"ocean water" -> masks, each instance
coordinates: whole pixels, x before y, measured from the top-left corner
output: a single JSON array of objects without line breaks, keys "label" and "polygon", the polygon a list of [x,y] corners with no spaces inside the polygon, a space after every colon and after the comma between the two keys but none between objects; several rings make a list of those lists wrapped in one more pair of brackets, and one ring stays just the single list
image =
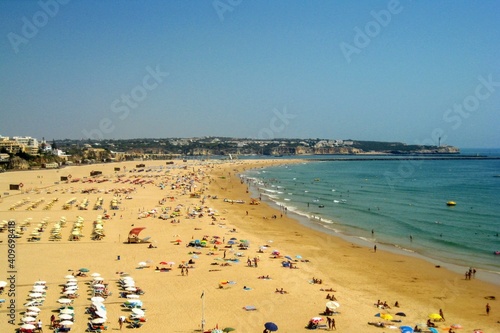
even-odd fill
[{"label": "ocean water", "polygon": [[[430,259],[463,267],[472,267],[494,274],[500,274],[500,255],[494,255],[495,250],[500,252],[500,160],[425,160],[421,161],[371,160],[363,161],[316,161],[247,171],[243,176],[249,182],[252,193],[286,208],[288,212],[297,214],[305,224],[329,233],[335,233],[360,239],[369,244],[381,244],[403,251],[415,253]],[[500,150],[466,152],[499,156]],[[455,201],[457,206],[448,206],[447,201]]]}]

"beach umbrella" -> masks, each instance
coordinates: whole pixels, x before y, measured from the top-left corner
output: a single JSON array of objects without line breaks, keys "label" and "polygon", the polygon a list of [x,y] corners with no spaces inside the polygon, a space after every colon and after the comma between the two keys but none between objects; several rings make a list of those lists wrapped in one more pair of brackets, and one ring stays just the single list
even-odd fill
[{"label": "beach umbrella", "polygon": [[94,277],[99,277],[100,275],[100,273],[94,272],[96,273],[92,273],[91,276]]},{"label": "beach umbrella", "polygon": [[144,316],[145,314],[144,310],[136,308],[135,308],[131,310],[133,311],[132,312],[136,315],[140,316]]},{"label": "beach umbrella", "polygon": [[106,312],[106,309],[103,303],[95,302],[92,303],[92,304],[96,309],[97,310],[101,310],[105,312]]},{"label": "beach umbrella", "polygon": [[160,262],[159,264],[163,265],[167,265],[168,263],[164,261]]},{"label": "beach umbrella", "polygon": [[74,313],[74,309],[65,308],[60,310],[60,314],[72,314]]},{"label": "beach umbrella", "polygon": [[384,314],[380,314],[380,318],[384,319],[385,320],[392,320],[393,318],[393,316],[389,314],[385,313]]},{"label": "beach umbrella", "polygon": [[235,330],[235,329],[231,327],[227,327],[223,329],[223,332],[230,332]]},{"label": "beach umbrella", "polygon": [[43,294],[38,292],[34,292],[36,293],[31,293],[30,292],[29,297],[34,298],[38,298],[43,296]]},{"label": "beach umbrella", "polygon": [[62,298],[57,301],[57,302],[61,304],[68,304],[72,302],[72,300],[70,299]]},{"label": "beach umbrella", "polygon": [[105,301],[106,300],[102,297],[98,296],[94,297],[92,297],[91,300],[92,302],[101,303]]},{"label": "beach umbrella", "polygon": [[75,277],[72,275],[66,275],[65,278],[67,279],[71,279]]},{"label": "beach umbrella", "polygon": [[40,312],[41,310],[40,308],[33,306],[29,306],[31,307],[27,307],[28,312],[29,311],[36,312]]},{"label": "beach umbrella", "polygon": [[80,268],[79,271],[82,272],[89,272],[89,269],[87,268]]},{"label": "beach umbrella", "polygon": [[147,266],[147,263],[145,262],[140,262],[139,261],[138,266]]},{"label": "beach umbrella", "polygon": [[106,319],[102,318],[95,318],[97,319],[93,319],[91,322],[95,324],[102,324],[106,322]]},{"label": "beach umbrella", "polygon": [[406,314],[402,312],[398,312],[394,315],[406,317]]},{"label": "beach umbrella", "polygon": [[452,323],[451,328],[456,329],[461,329],[462,327],[462,325],[458,324],[453,324]]},{"label": "beach umbrella", "polygon": [[330,310],[332,310],[332,311],[338,308],[339,306],[340,308],[340,304],[338,302],[332,301],[330,301],[326,303],[326,307]]},{"label": "beach umbrella", "polygon": [[34,301],[30,301],[24,304],[25,307],[29,307],[39,305],[41,305],[39,301],[32,300]]},{"label": "beach umbrella", "polygon": [[267,330],[272,331],[276,331],[278,330],[278,326],[275,323],[271,322],[266,322],[264,325]]},{"label": "beach umbrella", "polygon": [[66,282],[67,283],[75,283],[79,281],[75,278],[73,276],[72,278],[68,278]]},{"label": "beach umbrella", "polygon": [[33,322],[37,319],[33,317],[28,317],[30,316],[21,318],[21,321],[25,323]]},{"label": "beach umbrella", "polygon": [[232,237],[231,239],[230,237],[230,240],[234,240],[233,241],[238,239],[236,237]]},{"label": "beach umbrella", "polygon": [[6,287],[8,284],[6,281],[0,281],[0,287]]},{"label": "beach umbrella", "polygon": [[414,331],[412,327],[408,326],[400,326],[401,333],[413,333]]},{"label": "beach umbrella", "polygon": [[297,260],[298,259],[302,259],[302,256],[300,255],[296,255]]},{"label": "beach umbrella", "polygon": [[68,290],[63,293],[65,295],[71,295],[76,293],[76,290]]},{"label": "beach umbrella", "polygon": [[215,329],[210,332],[212,333],[223,333],[223,331],[219,329]]},{"label": "beach umbrella", "polygon": [[322,321],[324,319],[321,317],[314,317],[310,319],[311,321],[316,322]]},{"label": "beach umbrella", "polygon": [[46,283],[46,281],[37,281],[33,284],[36,286],[44,286]]},{"label": "beach umbrella", "polygon": [[124,289],[127,291],[135,291],[138,289],[135,287],[131,286]]},{"label": "beach umbrella", "polygon": [[294,260],[289,256],[285,256],[285,258],[289,260]]},{"label": "beach umbrella", "polygon": [[68,320],[63,320],[65,321],[61,321],[59,324],[63,326],[70,326],[74,324],[73,322]]},{"label": "beach umbrella", "polygon": [[23,329],[30,330],[34,330],[36,328],[35,325],[31,324],[24,324],[20,327]]},{"label": "beach umbrella", "polygon": [[92,287],[94,287],[94,289],[98,289],[105,288],[105,285],[101,284],[96,284]]},{"label": "beach umbrella", "polygon": [[37,317],[39,313],[38,312],[30,311],[31,312],[26,312],[24,315],[28,317]]},{"label": "beach umbrella", "polygon": [[[429,331],[432,333],[439,333],[439,332],[436,328],[432,327],[428,327]],[[480,333],[479,331],[478,333]]]},{"label": "beach umbrella", "polygon": [[439,314],[435,313],[431,313],[430,315],[429,313],[429,318],[433,320],[441,320],[442,318],[443,317]]},{"label": "beach umbrella", "polygon": [[128,294],[130,295],[127,295],[127,299],[138,299],[141,297],[138,295],[132,294]]},{"label": "beach umbrella", "polygon": [[72,315],[68,314],[60,314],[59,317],[60,319],[65,320],[69,320],[73,319]]},{"label": "beach umbrella", "polygon": [[94,313],[98,316],[105,319],[107,318],[107,314],[106,311],[102,310],[103,309],[99,309]]}]

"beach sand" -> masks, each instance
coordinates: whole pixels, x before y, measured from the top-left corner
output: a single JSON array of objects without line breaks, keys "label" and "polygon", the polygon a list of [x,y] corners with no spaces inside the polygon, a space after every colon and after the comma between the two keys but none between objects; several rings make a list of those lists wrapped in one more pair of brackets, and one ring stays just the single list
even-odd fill
[{"label": "beach sand", "polygon": [[[38,280],[47,281],[47,294],[39,316],[47,333],[50,315],[57,314],[64,276],[84,267],[101,274],[112,293],[106,300],[108,330],[118,330],[118,316],[129,316],[130,311],[123,308],[117,284],[121,272],[127,272],[146,293],[140,296],[148,320],[140,330],[155,332],[200,332],[202,317],[206,320],[205,329],[232,327],[238,332],[261,332],[266,322],[276,322],[280,332],[302,332],[311,317],[323,317],[327,294],[334,294],[340,306],[334,316],[338,332],[386,332],[392,329],[375,327],[367,323],[381,321],[394,326],[425,324],[429,314],[443,310],[446,321],[436,323],[441,331],[455,323],[464,327],[458,332],[470,332],[475,329],[491,332],[500,332],[498,301],[486,297],[493,296],[500,297],[500,286],[478,279],[465,280],[464,276],[417,258],[360,246],[303,226],[284,212],[263,204],[251,205],[247,187],[237,176],[242,170],[286,162],[270,160],[231,161],[175,161],[175,165],[165,165],[165,161],[152,161],[68,167],[63,169],[2,173],[0,177],[0,220],[14,219],[18,226],[31,217],[30,225],[15,245],[15,274],[10,275],[7,258],[7,232],[0,233],[0,281],[12,275],[16,278],[15,299],[4,292],[0,297],[7,301],[16,300],[15,326],[8,323],[8,302],[1,306],[0,332],[14,332],[18,327],[33,283]],[[91,304],[89,283],[93,280],[89,277],[78,277],[79,297],[74,300],[75,322],[71,332],[84,332],[89,318],[84,309]],[[104,222],[105,239],[91,241],[92,224],[104,210],[93,210],[93,205],[100,196],[104,199],[104,207],[112,217]],[[179,223],[158,219],[159,213],[139,219],[140,212],[180,207]],[[145,227],[139,238],[149,237],[154,248],[148,248],[148,244],[126,244],[127,236],[133,227]],[[109,210],[113,189],[133,189],[128,200],[122,193],[118,210]],[[78,241],[70,241],[71,228],[79,215],[84,219],[83,237]],[[188,242],[205,237],[209,240],[225,241],[215,249],[212,244],[205,248],[187,247]],[[64,216],[67,222],[59,241],[49,240],[50,230]],[[202,206],[214,208],[218,213],[213,219],[204,208],[203,217],[188,218],[186,212]],[[37,242],[28,241],[29,235],[45,217],[49,223]],[[81,183],[93,170],[102,170],[101,183]],[[296,269],[282,267],[283,258],[272,258],[273,250],[278,250],[281,256],[290,256]],[[172,183],[197,185],[192,191],[204,191],[200,198],[191,197],[187,185],[171,190]],[[187,276],[182,275],[178,265],[191,259],[195,261]],[[389,322],[374,316],[378,313],[388,313],[402,322]],[[163,262],[176,262],[168,272],[154,271]],[[384,310],[375,307],[376,300],[387,301],[392,308]],[[143,163],[152,171],[130,172],[138,163]],[[63,203],[75,197],[77,203],[68,210],[63,210]],[[78,210],[76,205],[87,198],[89,202],[88,210]],[[8,184],[24,184],[21,191],[9,191]],[[236,247],[240,240],[247,240],[250,245],[247,250]],[[79,182],[61,182],[59,177],[70,175]],[[247,258],[259,260],[257,267],[247,265]],[[226,248],[228,240],[234,237],[237,241],[233,248]],[[23,199],[30,200],[14,210],[8,210]],[[242,204],[225,202],[224,198],[246,201]],[[43,198],[43,202],[31,210],[26,208]],[[131,185],[133,179],[142,179],[147,183]],[[486,316],[485,303],[492,305],[490,315]],[[45,205],[57,198],[52,207],[44,211]],[[139,268],[138,262],[147,262],[150,267]],[[257,310],[245,311],[244,306],[254,306]],[[94,189],[95,193],[80,193],[84,189]],[[322,284],[312,283],[313,277],[322,280]],[[404,312],[406,317],[396,316],[397,312]],[[130,181],[114,183],[118,178]],[[275,293],[282,288],[288,293]],[[265,245],[266,249],[259,253],[259,248]],[[400,308],[392,307],[397,300]],[[158,186],[163,180],[165,189]],[[320,291],[332,288],[335,292]],[[257,278],[269,275],[270,279]]]}]

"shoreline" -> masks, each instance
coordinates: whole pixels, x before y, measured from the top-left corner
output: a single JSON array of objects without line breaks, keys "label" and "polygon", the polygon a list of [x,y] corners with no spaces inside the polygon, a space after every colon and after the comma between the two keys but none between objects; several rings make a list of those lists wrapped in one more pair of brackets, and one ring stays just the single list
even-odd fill
[{"label": "shoreline", "polygon": [[[426,256],[416,251],[399,247],[396,244],[370,241],[369,239],[360,236],[349,234],[339,231],[333,229],[329,229],[322,225],[316,224],[309,218],[303,215],[293,211],[289,211],[289,214],[294,216],[293,218],[299,223],[304,226],[339,238],[347,242],[362,246],[370,250],[376,244],[379,249],[388,251],[398,255],[408,256],[424,260],[436,266],[442,267],[461,275],[466,271],[469,267],[452,263]],[[500,286],[500,272],[491,271],[486,269],[476,268],[481,273],[477,279]],[[264,195],[261,200],[276,210],[280,210],[279,204],[272,200],[266,195]],[[251,193],[255,194],[255,189],[251,189]]]}]

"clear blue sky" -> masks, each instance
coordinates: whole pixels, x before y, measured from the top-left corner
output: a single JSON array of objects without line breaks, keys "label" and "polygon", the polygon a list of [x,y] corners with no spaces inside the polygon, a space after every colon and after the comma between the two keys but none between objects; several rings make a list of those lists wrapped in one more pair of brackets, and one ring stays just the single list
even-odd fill
[{"label": "clear blue sky", "polygon": [[441,136],[444,143],[464,147],[500,147],[500,1],[358,1],[228,0],[180,1],[0,0],[0,136],[25,135],[49,139],[97,137],[112,138],[154,138],[203,136],[317,138],[398,141],[409,143],[433,143]]}]

